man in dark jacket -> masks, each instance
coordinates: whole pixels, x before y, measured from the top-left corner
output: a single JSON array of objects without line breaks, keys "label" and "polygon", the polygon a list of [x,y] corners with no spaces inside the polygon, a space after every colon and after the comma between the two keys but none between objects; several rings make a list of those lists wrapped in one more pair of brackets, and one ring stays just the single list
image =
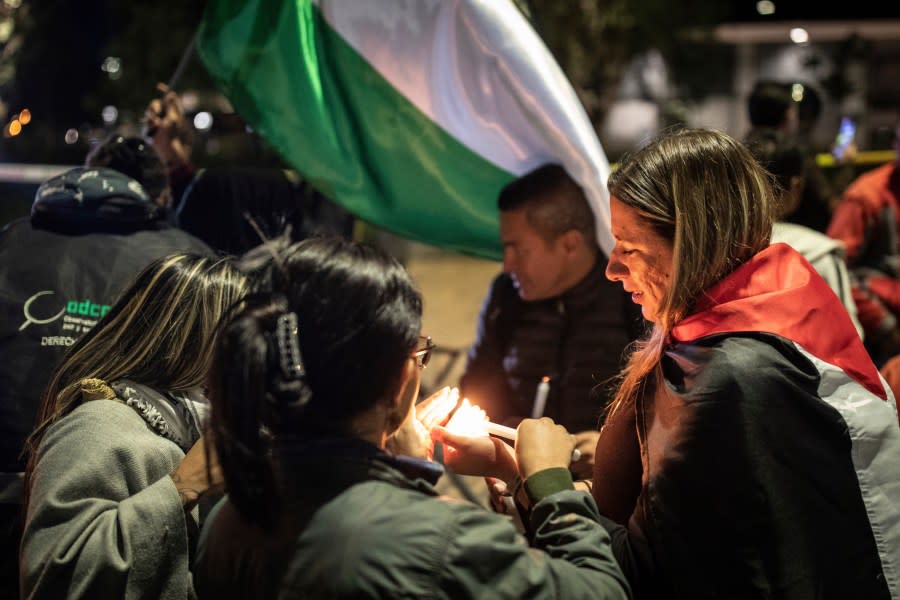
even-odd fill
[{"label": "man in dark jacket", "polygon": [[16,566],[22,472],[25,468],[20,455],[25,439],[35,424],[42,392],[59,360],[68,347],[107,313],[117,296],[146,265],[157,258],[177,252],[211,253],[210,248],[189,234],[166,225],[164,208],[151,199],[140,183],[112,169],[79,167],[46,181],[38,190],[30,216],[9,223],[0,233],[0,362],[0,541],[0,597],[17,597]]},{"label": "man in dark jacket", "polygon": [[469,351],[467,367],[460,381],[460,393],[484,409],[493,421],[515,424],[523,417],[535,416],[534,409],[542,378],[549,378],[544,413],[576,434],[582,459],[572,466],[577,476],[590,477],[594,451],[605,408],[610,399],[608,381],[618,373],[626,346],[639,335],[642,320],[625,293],[607,280],[603,274],[607,262],[596,242],[594,216],[582,191],[561,166],[549,163],[508,184],[499,194],[500,232],[504,247],[504,272],[495,278],[481,310],[476,341]]}]

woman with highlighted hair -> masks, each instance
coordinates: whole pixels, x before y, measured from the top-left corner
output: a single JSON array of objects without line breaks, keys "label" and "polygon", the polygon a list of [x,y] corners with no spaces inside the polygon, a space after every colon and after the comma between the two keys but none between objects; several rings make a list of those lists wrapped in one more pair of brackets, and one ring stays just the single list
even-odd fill
[{"label": "woman with highlighted hair", "polygon": [[20,555],[21,598],[50,598],[183,599],[195,597],[189,563],[198,528],[196,505],[202,497],[221,490],[221,470],[202,438],[208,406],[203,391],[219,320],[244,296],[247,281],[227,260],[180,254],[155,260],[134,281],[105,316],[69,350],[44,393],[38,426],[26,444],[29,455],[26,473],[27,514]]}]

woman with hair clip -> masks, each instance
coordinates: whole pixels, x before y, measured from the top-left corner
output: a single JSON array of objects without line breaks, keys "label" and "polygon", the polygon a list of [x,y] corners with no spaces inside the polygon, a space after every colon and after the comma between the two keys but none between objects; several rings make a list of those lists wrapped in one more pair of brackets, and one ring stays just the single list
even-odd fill
[{"label": "woman with hair clip", "polygon": [[211,359],[211,347],[220,319],[245,294],[245,278],[226,260],[181,254],[158,259],[144,270],[94,328],[73,345],[53,375],[43,397],[39,424],[27,442],[28,462],[26,477],[27,512],[20,556],[21,598],[53,598],[182,599],[195,597],[188,559],[197,531],[195,508],[199,499],[221,488],[221,471],[201,436],[207,411],[203,388]]},{"label": "woman with hair clip", "polygon": [[421,299],[409,275],[398,262],[376,247],[334,239],[313,238],[285,248],[264,245],[270,257],[257,267],[259,287],[242,310],[229,318],[219,338],[210,384],[213,431],[229,494],[211,513],[198,546],[197,588],[200,598],[477,598],[490,597],[628,598],[629,594],[589,494],[573,490],[568,468],[575,439],[549,419],[527,420],[519,427],[519,439],[530,451],[518,451],[518,465],[504,442],[480,438],[509,481],[519,474],[535,506],[532,522],[535,548],[530,548],[508,520],[472,504],[439,497],[433,486],[442,471],[436,463],[409,456],[424,454],[416,443],[389,453],[385,445],[402,430],[406,440],[423,440],[404,432],[413,426],[420,376],[433,346],[421,333]]},{"label": "woman with hair clip", "polygon": [[[654,327],[630,357],[598,443],[593,492],[604,515],[618,512],[622,527],[607,519],[617,557],[639,598],[763,598],[807,600],[813,598],[900,598],[900,432],[894,406],[843,305],[809,263],[789,245],[769,243],[776,200],[768,174],[743,145],[720,132],[687,129],[664,136],[624,160],[609,180],[614,247],[605,274],[621,284]],[[630,469],[622,466],[626,448],[632,448]]]}]

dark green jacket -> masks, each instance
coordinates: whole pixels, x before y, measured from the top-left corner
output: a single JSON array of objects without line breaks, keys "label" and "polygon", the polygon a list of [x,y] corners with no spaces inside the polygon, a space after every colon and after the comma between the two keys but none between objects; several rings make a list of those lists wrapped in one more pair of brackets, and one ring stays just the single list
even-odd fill
[{"label": "dark green jacket", "polygon": [[[557,491],[536,502],[530,521],[535,535],[532,548],[507,519],[469,503],[438,496],[431,482],[437,474],[429,462],[392,458],[366,443],[348,441],[301,448],[289,462],[297,477],[291,503],[293,519],[283,518],[270,534],[243,521],[231,500],[218,504],[201,537],[196,574],[200,598],[479,598],[559,598],[628,599],[629,587],[611,553],[608,534],[599,523],[594,501],[588,494],[571,490]],[[529,492],[538,495],[554,489],[535,490],[533,485]]]}]

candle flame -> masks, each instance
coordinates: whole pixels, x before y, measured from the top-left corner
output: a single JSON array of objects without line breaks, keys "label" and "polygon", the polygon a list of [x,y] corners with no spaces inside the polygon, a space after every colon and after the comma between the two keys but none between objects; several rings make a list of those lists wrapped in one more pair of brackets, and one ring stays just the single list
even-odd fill
[{"label": "candle flame", "polygon": [[447,430],[454,434],[472,437],[488,436],[486,424],[489,420],[484,410],[477,406],[472,404],[467,398],[463,398],[462,402],[446,426]]}]

